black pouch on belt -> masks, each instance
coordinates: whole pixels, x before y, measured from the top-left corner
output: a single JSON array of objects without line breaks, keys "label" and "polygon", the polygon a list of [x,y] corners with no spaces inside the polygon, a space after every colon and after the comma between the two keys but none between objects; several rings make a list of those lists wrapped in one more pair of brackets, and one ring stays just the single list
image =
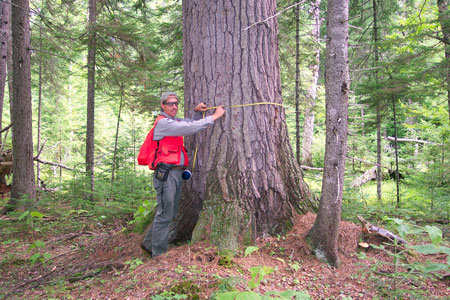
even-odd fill
[{"label": "black pouch on belt", "polygon": [[155,178],[164,182],[165,181],[167,180],[169,173],[172,167],[172,165],[163,163],[159,163],[156,168],[155,171]]}]

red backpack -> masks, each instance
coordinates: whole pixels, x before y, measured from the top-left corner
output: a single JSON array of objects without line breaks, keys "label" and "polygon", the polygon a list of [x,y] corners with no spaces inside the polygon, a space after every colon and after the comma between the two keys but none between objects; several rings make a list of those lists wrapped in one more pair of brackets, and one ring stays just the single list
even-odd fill
[{"label": "red backpack", "polygon": [[152,162],[154,162],[156,157],[156,152],[159,145],[159,143],[152,143],[154,132],[155,127],[158,122],[162,119],[166,117],[161,115],[157,117],[153,126],[149,133],[147,135],[145,140],[140,148],[139,153],[137,159],[139,165],[148,165],[150,169],[154,170],[156,166],[153,166]]}]

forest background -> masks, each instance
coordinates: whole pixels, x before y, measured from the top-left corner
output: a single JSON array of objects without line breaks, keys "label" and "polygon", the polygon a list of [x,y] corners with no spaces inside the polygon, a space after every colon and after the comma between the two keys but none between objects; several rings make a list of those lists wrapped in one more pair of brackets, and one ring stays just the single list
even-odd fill
[{"label": "forest background", "polygon": [[[119,219],[141,229],[148,224],[148,219],[155,204],[150,170],[136,165],[137,152],[159,109],[159,96],[162,91],[173,90],[183,99],[182,7],[180,1],[105,1],[99,3],[96,22],[95,105],[94,164],[86,158],[86,132],[89,128],[86,97],[89,89],[87,71],[89,35],[87,3],[78,1],[32,1],[30,15],[32,52],[31,63],[33,118],[33,132],[37,193],[36,199],[22,199],[7,216],[24,221],[40,219],[51,210],[67,218],[71,214],[89,214],[96,223],[109,224]],[[441,227],[443,239],[449,234],[448,223],[450,219],[450,151],[449,65],[447,6],[439,8],[445,1],[417,0],[389,1],[351,1],[349,24],[349,61],[351,81],[349,101],[349,123],[348,148],[342,211],[344,220],[356,221],[356,215],[361,215],[375,223],[383,223],[385,216]],[[325,148],[325,106],[324,77],[326,1],[303,1],[298,5],[282,0],[277,2],[278,9],[280,66],[284,108],[292,146],[296,156],[304,171],[304,178],[315,195],[320,197]],[[1,114],[2,128],[21,120],[12,120],[8,105],[13,87],[5,88]],[[4,218],[1,230],[7,244],[13,242],[12,236],[20,230],[13,226],[7,230],[11,220]],[[41,245],[32,240],[29,252],[31,261],[43,259],[45,252],[36,250]],[[6,129],[1,136],[3,151],[11,148],[11,136]],[[6,206],[9,198],[2,198],[0,206]],[[11,184],[11,176],[6,176],[3,183]],[[89,175],[88,164],[96,170]],[[367,182],[362,173],[374,180]],[[13,84],[8,76],[7,84]]]}]

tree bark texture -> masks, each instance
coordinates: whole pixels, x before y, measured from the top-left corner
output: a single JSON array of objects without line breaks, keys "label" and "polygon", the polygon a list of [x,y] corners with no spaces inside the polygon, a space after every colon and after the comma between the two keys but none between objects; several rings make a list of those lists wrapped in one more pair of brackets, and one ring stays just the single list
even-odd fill
[{"label": "tree bark texture", "polygon": [[35,199],[35,187],[33,157],[32,126],[32,103],[31,92],[30,45],[29,0],[12,0],[12,43],[13,75],[12,79],[13,83],[13,103],[11,111],[11,117],[13,125],[12,130],[13,158],[13,174],[11,198],[16,200],[24,196],[30,199]]},{"label": "tree bark texture", "polygon": [[300,138],[300,96],[299,98],[300,90],[300,8],[297,4],[295,8],[296,28],[296,61],[295,66],[296,64],[295,79],[295,99],[296,121],[296,137],[295,142],[296,140],[296,158],[299,165],[301,162],[300,155],[301,157]]},{"label": "tree bark texture", "polygon": [[[4,101],[5,87],[6,83],[7,65],[7,51],[10,28],[9,22],[10,20],[10,14],[11,4],[6,1],[0,3],[0,131],[2,128],[2,121]],[[0,144],[2,143],[1,134],[0,136]]]},{"label": "tree bark texture", "polygon": [[124,93],[124,89],[123,84],[122,82],[119,83],[120,89],[120,99],[118,115],[117,119],[116,130],[114,148],[113,158],[112,167],[111,184],[113,184],[115,179],[115,174],[117,166],[117,162],[118,142],[119,132],[121,115],[123,102]]},{"label": "tree bark texture", "polygon": [[[382,199],[382,175],[381,166],[382,162],[381,145],[382,140],[381,137],[381,100],[377,98],[376,115],[377,139],[376,138],[377,146],[377,170],[376,174],[377,190],[377,198],[380,203]],[[378,13],[377,4],[377,0],[372,0],[373,12],[373,34],[375,46],[374,49],[374,67],[378,67],[378,62],[379,60],[377,42],[378,44],[378,34],[377,17]],[[379,80],[378,70],[375,70],[375,78],[377,84]]]},{"label": "tree bark texture", "polygon": [[[222,1],[196,0],[183,2],[185,89],[185,101],[186,113],[190,114],[197,103],[203,100],[209,106],[225,105],[226,115],[215,122],[213,127],[185,140],[188,150],[198,146],[197,162],[193,171],[193,179],[186,183],[180,205],[180,213],[175,224],[175,235],[173,241],[189,238],[194,227],[193,240],[206,239],[222,248],[234,249],[242,242],[252,242],[255,238],[284,232],[291,228],[294,214],[311,210],[317,207],[317,202],[304,182],[301,170],[294,156],[288,137],[284,108],[276,105],[259,105],[240,107],[231,106],[263,102],[282,103],[277,34],[278,25],[276,17],[244,30],[248,26],[273,16],[276,12],[276,0],[262,1],[253,0],[239,1]],[[190,151],[191,162],[194,151]]]},{"label": "tree bark texture", "polygon": [[437,2],[439,13],[439,19],[444,40],[445,54],[445,64],[444,66],[446,82],[447,96],[448,106],[449,124],[450,122],[450,23],[448,7],[448,0],[438,0]]},{"label": "tree bark texture", "polygon": [[326,61],[325,79],[326,83],[326,145],[322,189],[319,210],[316,220],[310,232],[311,243],[316,256],[334,266],[339,266],[340,262],[338,255],[337,248],[341,212],[346,154],[347,150],[348,110],[348,96],[350,82],[348,64],[348,0],[329,0],[328,5]]},{"label": "tree bark texture", "polygon": [[302,164],[309,166],[312,166],[312,149],[314,134],[314,122],[315,118],[314,109],[317,96],[317,85],[319,77],[320,61],[320,28],[321,24],[320,9],[320,4],[321,0],[316,0],[311,3],[310,13],[314,20],[314,23],[312,33],[312,37],[316,48],[313,62],[310,67],[312,74],[311,82],[310,83],[307,94],[307,101],[305,110],[302,152]]},{"label": "tree bark texture", "polygon": [[[42,83],[43,85],[42,78],[42,59],[40,56],[39,61],[39,75],[38,102],[38,106],[37,127],[37,141],[36,150],[38,154],[40,153],[41,139],[41,132],[42,110]],[[40,164],[37,160],[36,165],[36,175],[38,189],[41,185],[40,172]],[[42,49],[42,27],[40,27],[40,37],[39,48]],[[42,22],[40,22],[40,26],[42,26]]]},{"label": "tree bark texture", "polygon": [[395,98],[393,94],[392,97],[392,103],[393,113],[394,133],[394,139],[395,159],[396,167],[395,171],[396,189],[396,208],[400,208],[400,203],[399,184],[399,167],[398,160],[399,156],[398,151],[397,130],[397,124],[396,107]]},{"label": "tree bark texture", "polygon": [[89,197],[93,201],[94,185],[94,123],[95,115],[94,111],[95,105],[95,77],[96,55],[96,19],[97,15],[96,4],[96,0],[89,0],[89,15],[88,28],[89,33],[88,52],[88,75],[87,98],[87,120],[86,143],[86,172],[90,179],[90,185],[91,193]]}]

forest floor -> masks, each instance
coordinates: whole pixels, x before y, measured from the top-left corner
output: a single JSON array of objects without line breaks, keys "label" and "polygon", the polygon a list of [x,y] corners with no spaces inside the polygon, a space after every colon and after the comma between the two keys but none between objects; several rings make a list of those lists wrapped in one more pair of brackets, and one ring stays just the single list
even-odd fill
[{"label": "forest floor", "polygon": [[[341,221],[339,240],[339,252],[342,264],[337,269],[317,260],[310,252],[310,248],[305,242],[305,236],[315,220],[315,214],[296,216],[294,228],[286,235],[259,240],[256,245],[259,250],[245,256],[244,252],[232,257],[205,243],[187,244],[172,246],[166,254],[152,259],[140,249],[139,245],[143,235],[127,232],[119,222],[105,226],[93,221],[88,217],[78,216],[77,220],[84,224],[81,230],[74,232],[61,231],[49,233],[10,231],[0,236],[0,299],[179,299],[181,295],[187,295],[187,299],[207,299],[217,292],[235,289],[242,291],[246,290],[251,279],[250,268],[261,266],[273,267],[274,271],[259,284],[254,291],[261,294],[271,291],[282,291],[293,290],[306,292],[314,299],[450,299],[450,280],[432,276],[424,277],[414,275],[411,270],[394,269],[391,263],[394,250],[386,245],[386,251],[373,248],[363,249],[358,247],[361,237],[361,225]],[[45,245],[41,251],[49,253],[52,257],[43,263],[39,260],[32,266],[29,261],[31,254],[27,249],[32,242],[32,235],[35,241],[38,237]],[[415,262],[430,260],[446,263],[446,255],[420,255],[412,252],[405,254],[408,265],[413,266]],[[366,242],[380,246],[384,242],[381,237],[370,236]],[[0,221],[0,228],[7,222],[14,224],[4,216]],[[368,258],[358,258],[358,253],[364,253]],[[50,217],[45,222],[57,222]]]}]

